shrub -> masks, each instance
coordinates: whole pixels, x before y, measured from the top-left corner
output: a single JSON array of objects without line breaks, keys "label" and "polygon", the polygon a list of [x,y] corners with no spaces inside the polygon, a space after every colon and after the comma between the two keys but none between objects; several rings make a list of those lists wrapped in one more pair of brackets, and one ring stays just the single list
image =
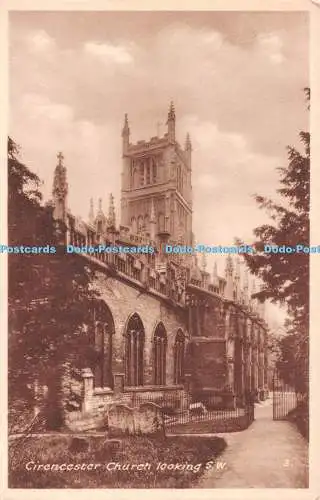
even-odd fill
[{"label": "shrub", "polygon": [[308,400],[303,400],[298,403],[297,407],[288,413],[287,419],[296,425],[299,431],[305,439],[309,440],[309,407]]}]

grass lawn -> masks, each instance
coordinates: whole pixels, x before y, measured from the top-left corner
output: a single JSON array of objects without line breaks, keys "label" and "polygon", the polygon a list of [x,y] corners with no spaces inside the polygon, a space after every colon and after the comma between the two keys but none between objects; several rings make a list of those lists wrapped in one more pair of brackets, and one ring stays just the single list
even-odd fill
[{"label": "grass lawn", "polygon": [[242,431],[248,427],[248,420],[247,416],[243,415],[233,418],[235,419],[230,418],[224,421],[215,420],[209,419],[210,420],[190,421],[185,423],[179,424],[173,426],[168,428],[167,432],[172,434],[201,433],[214,433],[237,432]]},{"label": "grass lawn", "polygon": [[[32,438],[20,445],[18,444],[9,450],[9,488],[16,488],[186,488],[191,487],[203,473],[207,467],[213,466],[213,462],[222,452],[227,444],[220,437],[206,438],[177,436],[156,438],[138,437],[126,437],[119,442],[109,441],[104,437],[86,437],[89,447],[87,451],[71,451],[70,447],[71,437],[62,435]],[[69,465],[69,471],[59,469],[62,464],[66,464],[62,469]],[[32,470],[40,465],[40,470]],[[115,467],[123,469],[115,471]]]}]

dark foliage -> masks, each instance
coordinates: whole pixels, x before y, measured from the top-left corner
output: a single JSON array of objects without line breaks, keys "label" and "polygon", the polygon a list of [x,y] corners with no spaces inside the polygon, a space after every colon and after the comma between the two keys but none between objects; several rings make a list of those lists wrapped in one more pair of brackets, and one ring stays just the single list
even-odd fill
[{"label": "dark foliage", "polygon": [[298,406],[288,414],[287,419],[296,425],[298,429],[302,435],[306,440],[309,440],[309,407],[308,400],[298,403]]},{"label": "dark foliage", "polygon": [[39,254],[15,253],[9,254],[8,263],[9,287],[9,406],[14,409],[16,400],[24,401],[27,409],[35,402],[32,387],[35,380],[42,386],[46,385],[48,389],[47,405],[49,414],[54,426],[61,425],[61,412],[58,407],[57,400],[61,400],[61,378],[68,363],[85,366],[86,358],[89,352],[89,335],[85,333],[85,325],[90,324],[90,312],[92,301],[96,295],[90,285],[94,276],[84,260],[65,254],[61,242],[64,228],[54,220],[52,206],[41,204],[40,179],[20,161],[16,144],[9,137],[8,142],[8,236],[9,246],[55,246],[58,250],[56,254]]},{"label": "dark foliage", "polygon": [[[292,147],[288,146],[288,166],[279,168],[280,182],[278,193],[282,199],[282,203],[278,203],[257,194],[255,198],[260,208],[266,210],[270,217],[272,222],[258,227],[253,231],[256,238],[254,244],[255,254],[244,256],[251,272],[261,278],[264,284],[263,289],[256,294],[256,298],[263,301],[267,299],[286,306],[289,317],[286,326],[288,336],[281,339],[279,343],[280,353],[280,359],[278,367],[285,379],[292,378],[291,374],[295,372],[294,380],[297,385],[299,379],[307,391],[308,366],[309,295],[309,253],[264,253],[264,245],[280,246],[284,245],[291,246],[301,245],[309,247],[310,241],[309,211],[310,205],[310,133],[301,131],[299,135],[302,147],[302,152]],[[308,104],[310,97],[310,89],[305,89]]]}]

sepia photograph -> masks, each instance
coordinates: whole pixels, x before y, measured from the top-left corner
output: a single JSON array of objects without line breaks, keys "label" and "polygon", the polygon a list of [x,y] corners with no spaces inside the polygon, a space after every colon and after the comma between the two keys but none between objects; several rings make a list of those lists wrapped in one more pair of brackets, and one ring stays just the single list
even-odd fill
[{"label": "sepia photograph", "polygon": [[310,21],[308,11],[218,10],[67,10],[13,10],[8,12],[8,71],[7,204],[8,238],[0,242],[0,258],[8,258],[8,488],[21,490],[80,489],[309,489],[309,257],[320,253],[320,245],[310,239],[310,113],[312,109],[310,77]]}]

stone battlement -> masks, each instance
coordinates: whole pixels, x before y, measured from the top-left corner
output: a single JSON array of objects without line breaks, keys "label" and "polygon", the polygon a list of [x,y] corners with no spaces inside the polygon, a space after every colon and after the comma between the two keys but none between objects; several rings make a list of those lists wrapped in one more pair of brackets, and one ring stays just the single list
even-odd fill
[{"label": "stone battlement", "polygon": [[135,247],[140,246],[152,246],[155,250],[154,254],[132,253],[112,253],[98,252],[81,254],[94,264],[99,266],[103,272],[117,274],[120,279],[126,279],[151,293],[158,295],[181,306],[186,306],[187,297],[197,292],[206,293],[207,297],[214,296],[223,301],[233,302],[239,307],[258,320],[263,321],[253,303],[245,304],[241,297],[232,301],[225,296],[226,279],[203,271],[195,264],[190,255],[166,254],[160,252],[156,242],[151,241],[148,234],[133,234],[128,227],[122,226],[118,229],[114,227],[107,227],[104,235],[99,235],[93,226],[73,217],[69,212],[66,238],[67,244],[78,246],[98,245]]}]

